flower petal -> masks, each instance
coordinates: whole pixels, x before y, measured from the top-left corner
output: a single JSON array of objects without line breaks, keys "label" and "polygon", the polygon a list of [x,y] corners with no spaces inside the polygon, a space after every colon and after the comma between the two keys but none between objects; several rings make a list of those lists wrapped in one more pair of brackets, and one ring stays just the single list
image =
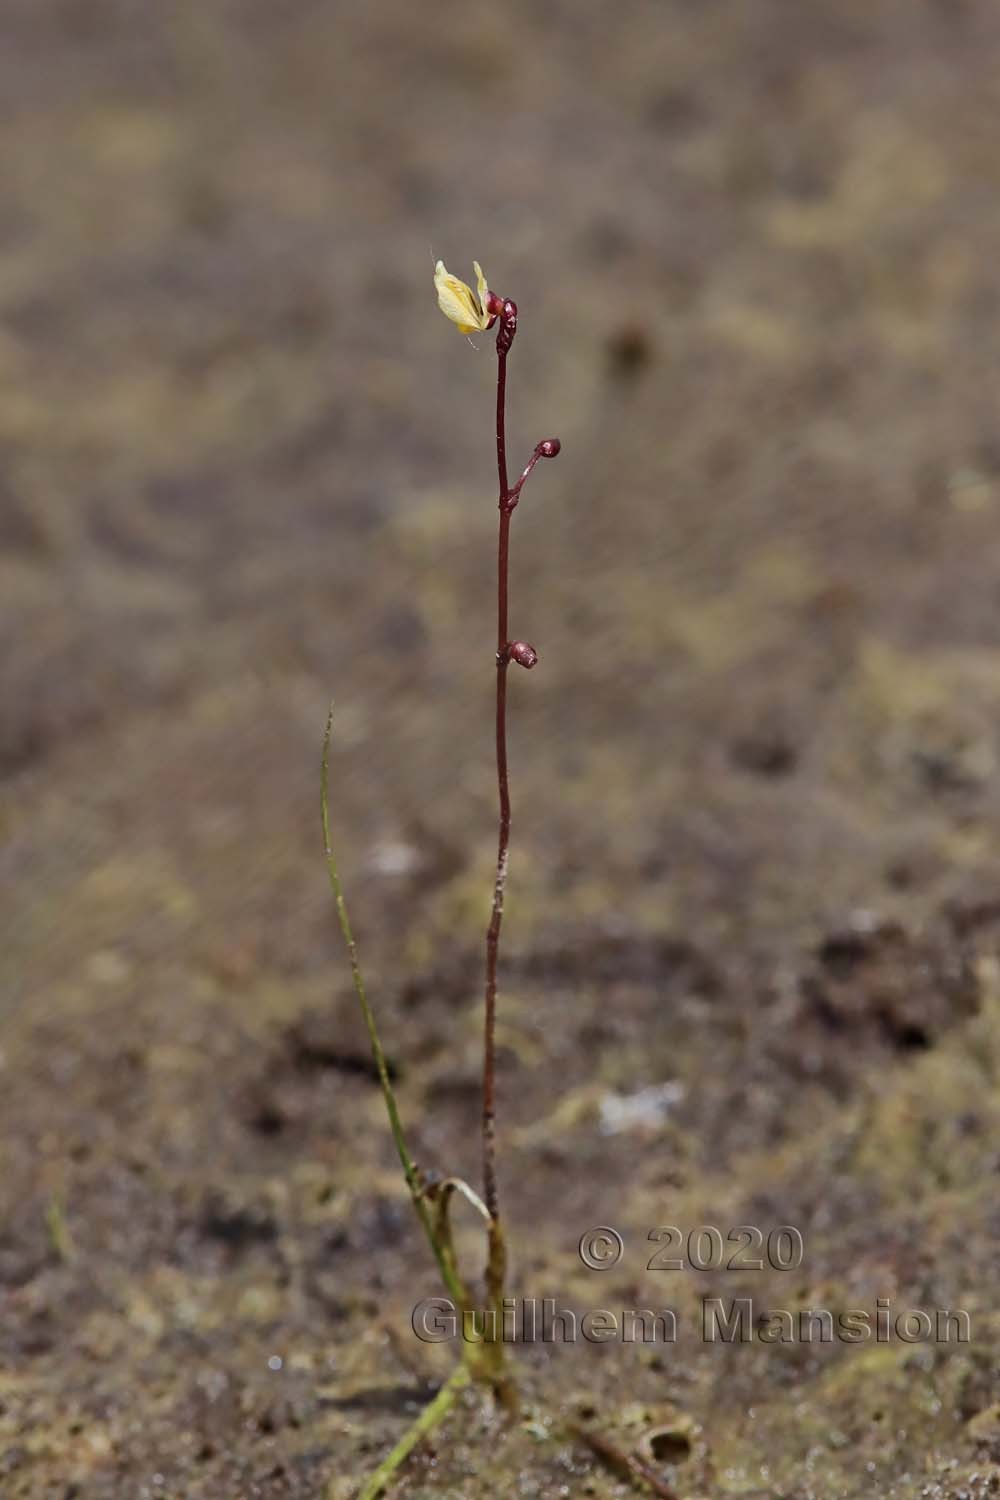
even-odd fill
[{"label": "flower petal", "polygon": [[435,266],[434,281],[440,309],[465,335],[485,328],[485,321],[477,305],[471,287],[447,271],[443,261],[439,260]]},{"label": "flower petal", "polygon": [[477,281],[477,294],[484,322],[483,327],[489,319],[487,307],[488,286],[486,278],[478,262],[474,260],[473,265]]},{"label": "flower petal", "polygon": [[[435,287],[438,294],[438,305],[444,315],[455,324],[460,333],[480,333],[489,321],[486,314],[486,305],[478,306],[471,288],[449,271],[442,260],[435,267]],[[483,281],[483,291],[487,288],[481,271],[480,276]]]}]

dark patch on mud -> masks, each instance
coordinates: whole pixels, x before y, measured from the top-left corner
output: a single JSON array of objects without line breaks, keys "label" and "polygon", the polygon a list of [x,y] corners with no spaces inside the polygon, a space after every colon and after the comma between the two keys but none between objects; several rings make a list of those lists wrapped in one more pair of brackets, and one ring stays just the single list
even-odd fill
[{"label": "dark patch on mud", "polygon": [[[364,1078],[379,1083],[378,1070],[370,1053],[344,1046],[340,1039],[343,1027],[339,1028],[329,1015],[315,1013],[304,1018],[288,1032],[287,1045],[291,1067],[304,1074],[326,1071]],[[395,1083],[399,1077],[399,1071],[392,1058],[386,1058],[389,1078]]]},{"label": "dark patch on mud", "polygon": [[221,1194],[211,1193],[208,1198],[197,1222],[198,1233],[207,1239],[218,1243],[235,1255],[254,1245],[271,1244],[277,1238],[279,1230],[272,1211],[265,1205],[233,1202]]},{"label": "dark patch on mud", "polygon": [[946,926],[940,923],[936,933],[915,937],[897,924],[887,923],[864,929],[846,929],[830,933],[817,948],[813,965],[800,978],[805,1018],[811,1017],[835,1035],[842,1035],[852,1044],[882,1044],[904,1052],[928,1048],[949,1029],[976,1014],[981,999],[970,953],[955,949]]}]

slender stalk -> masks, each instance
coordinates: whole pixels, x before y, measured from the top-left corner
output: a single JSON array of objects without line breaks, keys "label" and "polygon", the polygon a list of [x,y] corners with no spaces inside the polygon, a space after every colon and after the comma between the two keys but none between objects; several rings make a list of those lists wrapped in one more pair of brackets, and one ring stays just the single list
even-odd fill
[{"label": "slender stalk", "polygon": [[[482,1136],[484,1199],[494,1226],[499,1226],[499,1205],[496,1169],[495,1045],[498,957],[509,862],[511,811],[507,750],[506,698],[507,674],[511,659],[530,669],[537,660],[537,654],[527,642],[510,640],[508,614],[510,536],[511,520],[523,487],[540,458],[556,457],[561,448],[558,438],[539,441],[514,487],[510,486],[507,467],[505,421],[507,358],[517,327],[517,307],[507,299],[500,305],[497,356],[496,444],[499,493],[495,739],[499,812],[497,861],[491,915],[486,938]],[[491,1262],[502,1259],[500,1243],[491,1247]]]},{"label": "slender stalk", "polygon": [[370,1477],[359,1494],[358,1500],[376,1500],[415,1446],[439,1424],[447,1414],[460,1392],[470,1380],[470,1373],[466,1364],[460,1364]]},{"label": "slender stalk", "polygon": [[486,939],[486,966],[482,1127],[484,1200],[492,1220],[497,1220],[499,1207],[496,1168],[495,1042],[498,956],[508,867],[511,817],[506,736],[506,682],[509,663],[508,644],[508,594],[510,525],[512,513],[507,472],[505,430],[505,400],[507,351],[498,336],[498,359],[496,437],[499,488],[499,510],[495,737],[499,811],[498,850],[491,916]]},{"label": "slender stalk", "polygon": [[408,1149],[379,1033],[369,1000],[332,846],[329,817],[329,756],[334,708],[331,704],[326,724],[321,767],[321,809],[327,870],[341,930],[348,954],[354,986],[366,1025],[394,1142],[417,1215],[433,1252],[447,1290],[460,1308],[468,1305],[469,1296],[458,1275],[448,1246],[443,1244],[435,1228],[417,1169]]},{"label": "slender stalk", "polygon": [[507,358],[517,329],[517,306],[508,299],[495,299],[491,310],[498,316],[497,355],[496,443],[499,498],[495,738],[498,797],[498,843],[492,907],[486,938],[482,1136],[484,1199],[489,1216],[488,1255],[485,1278],[487,1297],[492,1313],[492,1331],[484,1342],[485,1365],[497,1395],[511,1411],[517,1408],[516,1389],[504,1373],[504,1350],[500,1333],[506,1269],[506,1245],[500,1217],[496,1167],[496,1027],[498,959],[509,861],[511,810],[507,749],[506,696],[508,666],[512,660],[529,669],[537,660],[537,653],[526,641],[510,641],[508,614],[510,537],[511,518],[525,483],[539,459],[558,455],[560,445],[557,438],[540,441],[512,489],[508,476],[505,427]]}]

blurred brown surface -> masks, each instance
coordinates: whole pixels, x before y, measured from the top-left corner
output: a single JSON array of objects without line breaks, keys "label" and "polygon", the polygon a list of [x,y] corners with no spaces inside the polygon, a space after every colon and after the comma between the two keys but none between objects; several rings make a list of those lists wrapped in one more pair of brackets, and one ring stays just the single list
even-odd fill
[{"label": "blurred brown surface", "polygon": [[[5,0],[0,21],[0,1045],[5,1213],[0,1238],[0,1472],[4,1496],[320,1497],[335,1473],[347,1493],[402,1428],[414,1383],[379,1330],[436,1288],[397,1179],[327,898],[318,830],[318,747],[329,697],[337,699],[333,821],[353,914],[422,1161],[474,1177],[479,969],[495,839],[491,712],[495,498],[490,338],[473,350],[434,309],[433,257],[467,277],[474,256],[522,314],[509,377],[511,466],[555,433],[563,454],[534,475],[515,519],[512,622],[542,659],[511,683],[514,839],[503,999],[502,1162],[518,1291],[604,1305],[694,1299],[701,1283],[649,1284],[645,1231],[655,1223],[797,1223],[807,1243],[802,1282],[769,1284],[770,1301],[972,1308],[972,1349],[711,1349],[689,1336],[655,1366],[648,1351],[565,1349],[523,1360],[531,1398],[565,1411],[584,1389],[623,1442],[638,1441],[668,1400],[701,1425],[681,1487],[690,1496],[988,1495],[1000,1476],[988,1415],[996,1364],[1000,599],[997,325],[1000,291],[1000,17],[992,0],[691,0],[410,6],[290,0]],[[625,1493],[584,1449],[488,1427],[493,1494]],[[411,1465],[408,1493],[464,1495],[485,1419],[475,1404],[434,1468]],[[595,1223],[620,1224],[631,1250],[614,1287],[578,1267],[576,1239]],[[644,1124],[620,1102],[669,1081],[681,1088],[665,1116]]]}]

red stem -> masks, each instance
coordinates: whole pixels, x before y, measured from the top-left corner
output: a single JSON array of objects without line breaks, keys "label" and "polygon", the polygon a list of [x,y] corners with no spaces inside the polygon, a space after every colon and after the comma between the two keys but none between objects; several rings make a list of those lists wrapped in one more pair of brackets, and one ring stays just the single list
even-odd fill
[{"label": "red stem", "polygon": [[497,380],[496,433],[499,498],[496,682],[496,758],[499,810],[498,848],[492,910],[487,935],[484,1041],[483,1109],[482,1113],[484,1200],[492,1221],[489,1283],[498,1305],[502,1294],[505,1254],[499,1225],[495,1133],[495,1045],[498,957],[508,865],[511,817],[506,740],[506,698],[507,670],[512,658],[528,669],[536,663],[537,655],[527,642],[510,642],[508,630],[508,587],[510,523],[523,486],[540,458],[556,456],[561,449],[557,437],[540,441],[514,487],[509,486],[505,433],[505,402],[507,357],[517,329],[517,306],[510,299],[493,298],[490,312],[499,319],[496,344],[498,360]]},{"label": "red stem", "polygon": [[510,522],[513,509],[508,483],[505,438],[505,400],[507,348],[498,339],[497,418],[497,457],[499,488],[498,587],[496,675],[496,758],[499,804],[498,850],[492,909],[487,936],[484,1042],[483,1111],[483,1163],[484,1201],[492,1219],[498,1218],[495,1134],[495,1039],[498,954],[508,862],[511,819],[506,740],[506,682],[508,665],[508,590]]}]

